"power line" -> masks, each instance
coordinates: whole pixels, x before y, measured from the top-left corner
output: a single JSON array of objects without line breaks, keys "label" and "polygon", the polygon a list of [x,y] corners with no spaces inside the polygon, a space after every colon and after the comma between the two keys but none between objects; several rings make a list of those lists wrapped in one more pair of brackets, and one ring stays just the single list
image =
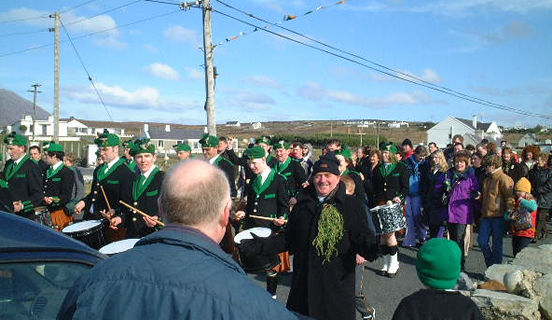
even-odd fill
[{"label": "power line", "polygon": [[9,23],[19,22],[33,20],[43,19],[48,18],[48,15],[46,14],[43,15],[30,17],[14,19],[10,20],[0,20],[0,24]]},{"label": "power line", "polygon": [[513,108],[512,107],[502,106],[492,103],[488,103],[480,99],[466,95],[462,95],[420,82],[413,79],[408,79],[386,71],[371,66],[353,59],[341,55],[325,49],[314,46],[290,37],[256,25],[215,9],[211,10],[229,18],[258,29],[272,34],[285,39],[302,45],[348,61],[394,78],[414,84],[436,91],[478,104],[494,108],[512,112],[528,116],[543,117],[543,118],[552,119],[552,116],[543,115]]},{"label": "power line", "polygon": [[99,92],[94,82],[83,61],[80,55],[69,34],[65,26],[61,20],[61,26],[69,40],[69,41],[75,52],[83,68],[87,75],[88,79],[91,83],[100,101],[109,117],[112,122],[113,120],[111,114],[108,109],[104,102],[102,97]]},{"label": "power line", "polygon": [[[365,58],[349,51],[343,50],[333,46],[329,45],[311,37],[309,37],[303,34],[282,26],[280,23],[274,23],[258,17],[250,13],[230,5],[220,0],[215,0],[225,6],[262,22],[267,23],[319,44],[326,47],[351,56],[374,65],[378,67],[395,73],[400,75],[428,85],[452,93],[453,96],[461,98],[462,97],[475,100],[480,101],[486,105],[493,105],[500,109],[514,112],[521,111],[512,107],[496,103],[466,94],[422,79],[413,75],[388,67],[384,65]],[[531,113],[535,116],[543,116],[539,114]],[[397,78],[402,80],[402,77]],[[443,91],[437,90],[443,93]]]},{"label": "power line", "polygon": [[[179,9],[177,10],[171,11],[161,14],[149,17],[132,22],[118,26],[98,31],[80,35],[73,37],[73,41],[94,35],[111,31],[113,30],[122,28],[148,21],[173,14],[182,11]],[[53,43],[48,43],[50,44],[45,44],[28,48],[15,51],[9,52],[2,54],[0,54],[0,58],[2,57],[14,55],[47,47],[50,47],[54,45]],[[68,42],[68,40],[64,40],[59,43],[64,43]]]},{"label": "power line", "polygon": [[59,13],[64,13],[75,10],[76,9],[80,7],[88,4],[92,2],[96,1],[98,0],[89,0],[82,3],[81,3],[69,8],[62,11],[59,11]]}]

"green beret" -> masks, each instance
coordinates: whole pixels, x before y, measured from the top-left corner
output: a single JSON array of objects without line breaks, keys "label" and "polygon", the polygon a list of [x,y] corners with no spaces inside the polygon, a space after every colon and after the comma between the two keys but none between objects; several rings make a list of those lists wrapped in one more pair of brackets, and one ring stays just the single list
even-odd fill
[{"label": "green beret", "polygon": [[144,138],[146,139],[139,139],[132,142],[132,148],[130,152],[132,156],[139,154],[145,153],[149,153],[155,155],[155,146],[151,141],[150,143],[150,139]]},{"label": "green beret", "polygon": [[4,143],[8,144],[6,145],[26,146],[27,144],[27,138],[24,136],[13,132],[4,138]]},{"label": "green beret", "polygon": [[219,143],[219,138],[215,136],[210,136],[212,135],[205,134],[200,141],[199,141],[203,148],[212,147],[218,147]]},{"label": "green beret", "polygon": [[288,149],[290,148],[290,144],[284,140],[280,140],[273,144],[274,149],[280,149],[278,148]]},{"label": "green beret", "polygon": [[132,140],[127,140],[123,142],[122,141],[122,146],[125,148],[133,149],[134,145],[134,141]]},{"label": "green beret", "polygon": [[381,151],[387,151],[393,154],[397,154],[398,153],[398,149],[396,145],[394,143],[390,142],[386,143],[384,143],[381,148]]},{"label": "green beret", "polygon": [[100,147],[119,146],[120,144],[120,139],[117,135],[110,133],[106,130],[101,134],[100,134],[98,138],[94,140],[94,143]]},{"label": "green beret", "polygon": [[262,144],[270,145],[271,139],[269,136],[262,136],[258,138],[257,138],[255,142],[257,144],[264,143]]},{"label": "green beret", "polygon": [[337,155],[341,155],[346,159],[352,159],[352,154],[351,150],[345,147],[341,150],[336,150],[335,153]]},{"label": "green beret", "polygon": [[183,151],[187,152],[191,152],[191,148],[188,144],[184,143],[179,144],[173,145],[173,149],[174,148],[176,152]]},{"label": "green beret", "polygon": [[52,142],[49,143],[43,146],[43,150],[45,151],[58,152],[64,152],[64,150],[63,146],[52,141]]},{"label": "green beret", "polygon": [[98,148],[95,153],[96,157],[100,157],[100,151]]},{"label": "green beret", "polygon": [[265,158],[266,156],[266,152],[264,148],[258,145],[256,145],[252,147],[247,149],[244,154],[245,155],[250,159],[256,159]]}]

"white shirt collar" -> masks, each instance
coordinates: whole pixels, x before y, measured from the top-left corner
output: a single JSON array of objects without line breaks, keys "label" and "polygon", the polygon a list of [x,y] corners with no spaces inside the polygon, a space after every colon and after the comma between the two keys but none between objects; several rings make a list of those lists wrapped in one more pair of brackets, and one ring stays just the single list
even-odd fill
[{"label": "white shirt collar", "polygon": [[19,158],[20,159],[14,160],[15,165],[18,165],[25,156],[26,155],[24,155]]},{"label": "white shirt collar", "polygon": [[108,163],[107,164],[105,171],[106,172],[117,162],[118,162],[120,158],[118,157],[115,158],[115,159]]},{"label": "white shirt collar", "polygon": [[141,174],[141,175],[145,176],[146,180],[147,179],[156,166],[157,165],[153,165],[149,170]]},{"label": "white shirt collar", "polygon": [[218,159],[216,158],[220,157],[220,154],[217,154],[216,156],[210,159],[209,158],[209,162],[210,164],[214,164],[214,162]]},{"label": "white shirt collar", "polygon": [[58,169],[61,164],[63,164],[63,161],[58,161],[57,163],[52,166],[53,171],[54,170]]},{"label": "white shirt collar", "polygon": [[261,183],[264,183],[268,177],[272,169],[268,166],[267,167],[261,174]]}]

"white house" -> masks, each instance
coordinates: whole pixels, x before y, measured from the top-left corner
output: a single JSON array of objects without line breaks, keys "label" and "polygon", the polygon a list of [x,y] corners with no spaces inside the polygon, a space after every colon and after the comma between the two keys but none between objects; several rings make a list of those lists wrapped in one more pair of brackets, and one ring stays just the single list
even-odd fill
[{"label": "white house", "polygon": [[261,122],[253,122],[251,125],[251,126],[253,130],[257,130],[262,128],[262,126]]},{"label": "white house", "polygon": [[452,141],[452,136],[459,134],[464,137],[464,146],[469,144],[476,145],[484,138],[489,140],[496,141],[502,138],[502,134],[498,126],[494,121],[489,123],[477,123],[477,117],[474,116],[473,120],[462,119],[450,116],[438,123],[427,131],[427,141],[436,143],[438,147],[443,148]]},{"label": "white house", "polygon": [[[34,141],[52,141],[54,134],[54,117],[50,115],[47,119],[36,119],[33,121],[32,115],[24,115],[23,119],[16,121],[10,126],[12,131],[25,136],[30,137],[34,136]],[[78,141],[79,139],[68,135],[67,121],[59,119],[59,127],[58,136],[60,141]]]},{"label": "white house", "polygon": [[155,144],[158,153],[171,154],[176,154],[172,145],[183,143],[187,143],[192,149],[192,153],[202,153],[202,148],[199,141],[203,135],[203,131],[201,130],[173,128],[167,123],[164,128],[150,128],[146,122],[143,127],[142,137],[150,138],[151,142]]},{"label": "white house", "polygon": [[227,126],[240,127],[241,125],[239,121],[227,121],[225,125]]}]

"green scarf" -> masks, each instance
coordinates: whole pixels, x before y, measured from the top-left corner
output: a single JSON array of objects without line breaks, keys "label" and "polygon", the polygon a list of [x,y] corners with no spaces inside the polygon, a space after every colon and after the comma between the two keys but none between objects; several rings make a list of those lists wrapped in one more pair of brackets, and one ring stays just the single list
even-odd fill
[{"label": "green scarf", "polygon": [[134,181],[132,191],[132,196],[135,202],[140,197],[150,184],[155,176],[159,170],[158,167],[155,167],[150,174],[146,179],[144,175],[140,175],[140,179]]},{"label": "green scarf", "polygon": [[261,182],[262,180],[261,174],[257,175],[257,176],[254,181],[252,186],[255,193],[258,195],[262,194],[272,183],[274,179],[276,173],[275,170],[271,169],[269,174],[267,178],[264,183]]},{"label": "green scarf", "polygon": [[393,163],[386,166],[385,164],[380,165],[380,169],[379,169],[382,176],[383,177],[385,178],[386,177],[394,171],[397,165],[397,163]]},{"label": "green scarf", "polygon": [[63,161],[58,167],[58,168],[54,170],[52,165],[49,167],[46,173],[46,178],[48,179],[56,175],[64,166]]},{"label": "green scarf", "polygon": [[8,182],[17,172],[18,172],[21,167],[29,158],[28,154],[27,156],[26,154],[18,164],[14,166],[14,164],[16,162],[11,162],[9,167],[6,170],[5,177]]},{"label": "green scarf", "polygon": [[98,182],[101,182],[117,169],[121,164],[125,163],[125,160],[122,158],[120,158],[116,163],[111,166],[107,172],[105,172],[105,168],[107,167],[107,163],[105,163],[98,169],[97,174]]},{"label": "green scarf", "polygon": [[279,163],[278,161],[276,168],[277,166],[277,170],[280,174],[287,169],[287,168],[291,162],[291,157],[288,157],[287,160],[282,163]]}]

